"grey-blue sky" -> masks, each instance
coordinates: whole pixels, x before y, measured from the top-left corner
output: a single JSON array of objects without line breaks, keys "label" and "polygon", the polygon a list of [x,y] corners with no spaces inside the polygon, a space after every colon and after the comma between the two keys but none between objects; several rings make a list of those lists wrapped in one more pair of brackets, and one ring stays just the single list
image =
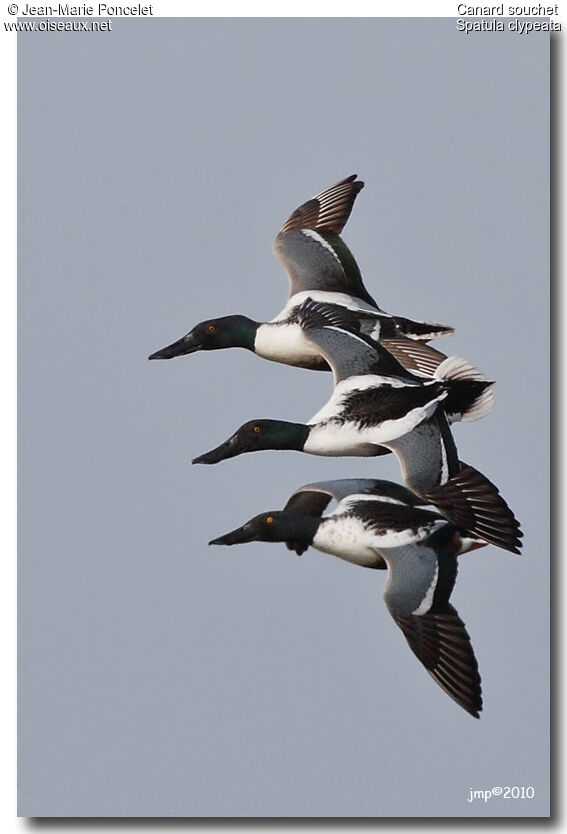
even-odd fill
[{"label": "grey-blue sky", "polygon": [[[20,813],[27,815],[433,815],[539,815],[547,813],[548,711],[548,37],[456,33],[454,20],[117,21],[107,35],[29,34],[19,39],[20,587]],[[270,252],[271,240],[291,209],[316,191],[355,171],[367,182],[343,235],[358,259],[369,290],[387,311],[454,324],[457,335],[436,345],[470,359],[497,381],[495,411],[482,422],[455,428],[460,455],[496,482],[522,522],[527,537],[521,559],[489,547],[463,558],[454,601],[469,629],[483,675],[485,710],[479,723],[467,717],[434,685],[413,657],[380,602],[384,577],[311,551],[299,559],[280,546],[254,545],[232,551],[208,551],[205,542],[263,509],[280,507],[297,485],[320,478],[400,475],[394,460],[317,459],[288,452],[247,455],[212,468],[190,467],[189,457],[213,446],[243,421],[256,416],[302,419],[311,416],[330,393],[330,377],[270,364],[236,349],[150,364],[145,357],[205,317],[238,312],[269,318],[284,305],[286,276]],[[467,804],[469,788],[534,784],[536,799]]]}]

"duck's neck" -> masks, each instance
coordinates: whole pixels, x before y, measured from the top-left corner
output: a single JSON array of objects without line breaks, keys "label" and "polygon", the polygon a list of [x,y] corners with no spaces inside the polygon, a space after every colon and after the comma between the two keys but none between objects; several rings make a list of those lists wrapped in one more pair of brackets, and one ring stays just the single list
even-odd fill
[{"label": "duck's neck", "polygon": [[273,421],[269,427],[265,431],[264,443],[263,448],[286,450],[290,450],[303,451],[311,430],[310,426],[304,424],[281,421]]},{"label": "duck's neck", "polygon": [[257,332],[262,323],[253,320],[245,316],[236,315],[230,317],[230,338],[232,347],[239,347],[254,351]]},{"label": "duck's neck", "polygon": [[283,512],[278,520],[281,538],[287,544],[288,548],[294,550],[300,555],[312,544],[323,519],[309,515]]}]

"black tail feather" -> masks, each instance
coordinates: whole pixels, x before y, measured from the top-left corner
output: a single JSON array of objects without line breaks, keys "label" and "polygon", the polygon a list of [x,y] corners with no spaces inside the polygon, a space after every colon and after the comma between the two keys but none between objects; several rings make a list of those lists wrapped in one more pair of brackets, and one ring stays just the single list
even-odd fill
[{"label": "black tail feather", "polygon": [[443,407],[451,423],[457,420],[469,421],[479,419],[487,414],[492,408],[494,396],[493,389],[494,382],[488,379],[474,366],[467,360],[457,356],[451,356],[441,363],[433,375],[447,384],[447,396]]},{"label": "black tail feather", "polygon": [[[486,409],[482,407],[486,400],[486,396],[492,387],[494,383],[488,380],[455,380],[451,385],[448,391],[448,395],[444,403],[444,409],[449,417],[462,415],[461,419],[477,419],[476,415],[483,416],[490,408],[492,404],[492,396]],[[481,400],[485,394],[485,401]]]}]

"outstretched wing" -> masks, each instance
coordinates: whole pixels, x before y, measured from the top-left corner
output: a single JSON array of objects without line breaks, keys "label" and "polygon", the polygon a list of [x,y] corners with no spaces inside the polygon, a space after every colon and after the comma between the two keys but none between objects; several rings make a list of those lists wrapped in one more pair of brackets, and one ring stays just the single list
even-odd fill
[{"label": "outstretched wing", "polygon": [[339,236],[350,215],[356,197],[365,184],[351,175],[307,201],[293,212],[276,237],[273,248],[274,253],[286,269],[290,282],[290,297],[304,290],[317,290],[346,293],[362,300],[378,309],[377,304],[364,287],[359,268],[349,249]]},{"label": "outstretched wing", "polygon": [[333,499],[338,502],[351,495],[359,495],[363,494],[390,499],[401,504],[413,507],[423,505],[424,501],[414,493],[399,484],[385,480],[377,479],[354,479],[347,478],[316,482],[304,485],[297,489],[289,499],[283,511],[291,511],[319,517]]},{"label": "outstretched wing", "polygon": [[412,375],[379,343],[362,333],[359,318],[344,307],[314,301],[308,297],[297,310],[297,317],[307,339],[315,345],[331,367],[333,372],[335,385],[346,378],[370,373],[375,374],[413,379]]},{"label": "outstretched wing", "polygon": [[294,512],[315,517],[321,517],[323,513],[335,496],[334,495],[332,489],[325,488],[325,483],[319,484],[312,484],[299,488],[296,492],[291,495],[283,509],[284,512]]},{"label": "outstretched wing", "polygon": [[447,480],[428,492],[427,499],[438,508],[441,513],[460,529],[488,542],[516,554],[520,553],[522,534],[520,526],[512,511],[500,494],[498,488],[472,466],[459,462],[459,469]]},{"label": "outstretched wing", "polygon": [[[438,407],[429,418],[424,420],[411,431],[396,439],[393,448],[401,467],[405,484],[412,489],[427,497],[429,502],[439,507],[435,500],[426,495],[441,484],[445,484],[460,468],[456,446],[445,416]],[[447,516],[453,523],[457,523],[452,516]]]},{"label": "outstretched wing", "polygon": [[446,525],[433,534],[426,542],[384,552],[389,572],[384,598],[390,614],[401,629],[412,651],[443,690],[472,716],[478,717],[482,707],[481,682],[476,659],[466,627],[449,601],[457,574],[457,554],[460,548],[458,535],[453,527]]},{"label": "outstretched wing", "polygon": [[420,616],[395,617],[396,622],[402,630],[411,649],[433,678],[445,692],[472,716],[478,718],[482,708],[482,698],[481,679],[476,658],[466,627],[454,607],[448,603],[445,610]]},{"label": "outstretched wing", "polygon": [[432,377],[440,364],[447,358],[445,354],[421,342],[401,336],[390,338],[381,338],[380,340],[384,347],[409,371],[427,377]]},{"label": "outstretched wing", "polygon": [[355,199],[364,186],[364,182],[357,179],[357,175],[353,174],[321,192],[304,203],[293,212],[280,231],[278,235],[284,235],[292,231],[305,229],[329,231],[337,235],[341,233],[350,215]]}]

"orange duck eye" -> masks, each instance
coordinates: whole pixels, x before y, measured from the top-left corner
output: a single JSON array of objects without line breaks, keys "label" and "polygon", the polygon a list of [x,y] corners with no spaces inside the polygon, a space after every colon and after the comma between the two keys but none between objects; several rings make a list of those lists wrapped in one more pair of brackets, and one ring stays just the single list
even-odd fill
[{"label": "orange duck eye", "polygon": [[268,516],[266,519],[266,523],[268,524],[272,524],[274,520],[272,516]]},{"label": "orange duck eye", "polygon": [[207,329],[210,334],[215,333],[216,329],[215,325],[211,324],[212,325],[209,325]]},{"label": "orange duck eye", "polygon": [[260,426],[254,426],[253,431],[255,433],[260,433],[261,429],[260,430]]}]

